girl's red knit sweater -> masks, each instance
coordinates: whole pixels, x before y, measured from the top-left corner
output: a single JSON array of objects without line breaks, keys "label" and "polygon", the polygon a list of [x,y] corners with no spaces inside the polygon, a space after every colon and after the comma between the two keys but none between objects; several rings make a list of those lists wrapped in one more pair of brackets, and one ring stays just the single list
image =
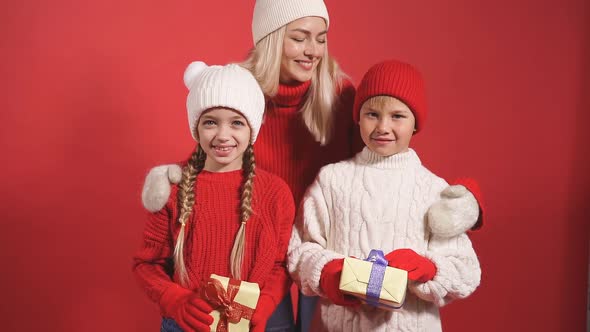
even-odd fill
[{"label": "girl's red knit sweater", "polygon": [[[286,254],[292,228],[295,208],[291,193],[285,182],[276,176],[257,168],[253,186],[252,205],[253,212],[246,226],[246,244],[242,269],[242,280],[258,283],[262,292],[258,305],[276,306],[286,294],[290,285],[290,281],[286,267]],[[236,234],[239,227],[240,187],[242,183],[242,170],[223,173],[215,173],[203,171],[197,176],[195,187],[195,206],[187,224],[184,252],[184,257],[192,289],[199,290],[212,273],[224,276],[230,276],[230,256]],[[159,303],[164,293],[171,287],[178,287],[178,278],[173,274],[171,258],[181,225],[178,221],[177,186],[173,186],[167,205],[160,211],[149,215],[143,236],[143,244],[134,258],[134,272],[140,284],[154,302]]]}]

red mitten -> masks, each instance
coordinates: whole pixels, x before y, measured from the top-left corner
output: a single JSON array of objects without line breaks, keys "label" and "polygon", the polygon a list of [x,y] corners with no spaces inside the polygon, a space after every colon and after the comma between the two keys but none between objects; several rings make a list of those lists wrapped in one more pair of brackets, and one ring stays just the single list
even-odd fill
[{"label": "red mitten", "polygon": [[411,249],[397,249],[384,256],[389,262],[389,266],[408,271],[408,278],[415,281],[421,282],[425,282],[433,279],[436,273],[436,266],[428,259],[418,254]]},{"label": "red mitten", "polygon": [[332,260],[323,267],[320,278],[320,287],[325,294],[327,298],[331,300],[334,304],[346,306],[357,306],[361,303],[359,299],[345,294],[339,289],[340,278],[343,267],[344,259],[340,259]]},{"label": "red mitten", "polygon": [[200,298],[196,293],[175,284],[167,289],[160,301],[160,305],[163,316],[172,318],[184,331],[195,331],[210,332],[210,326],[213,322],[213,317],[209,314],[214,310],[208,303]]},{"label": "red mitten", "polygon": [[251,328],[250,332],[262,332],[265,330],[266,324],[268,320],[276,308],[276,306],[273,299],[268,296],[262,295],[259,299],[258,303],[251,320],[250,319]]}]

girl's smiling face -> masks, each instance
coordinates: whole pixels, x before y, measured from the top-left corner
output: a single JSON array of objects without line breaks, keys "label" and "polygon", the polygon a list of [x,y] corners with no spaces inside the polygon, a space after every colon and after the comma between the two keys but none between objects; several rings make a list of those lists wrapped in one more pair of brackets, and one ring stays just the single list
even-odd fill
[{"label": "girl's smiling face", "polygon": [[213,172],[224,172],[242,169],[242,156],[250,143],[251,137],[251,129],[245,117],[240,113],[232,109],[219,107],[207,110],[200,117],[197,127],[197,138],[201,147],[207,156],[205,163],[204,169]]}]

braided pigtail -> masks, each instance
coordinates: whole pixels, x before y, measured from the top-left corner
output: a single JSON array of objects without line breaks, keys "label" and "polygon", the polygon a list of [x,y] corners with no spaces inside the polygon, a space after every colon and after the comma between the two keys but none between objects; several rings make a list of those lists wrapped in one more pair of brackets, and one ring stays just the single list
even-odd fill
[{"label": "braided pigtail", "polygon": [[195,201],[195,192],[194,188],[197,175],[202,171],[205,163],[206,155],[199,144],[196,151],[191,156],[187,165],[183,169],[181,182],[179,184],[178,196],[179,214],[178,222],[181,223],[181,228],[177,238],[176,244],[174,250],[174,261],[175,271],[179,277],[181,285],[188,286],[189,279],[184,259],[184,247],[187,223],[189,217],[192,212]]},{"label": "braided pigtail", "polygon": [[244,181],[241,192],[240,213],[240,219],[241,223],[235,239],[230,258],[231,265],[230,268],[233,278],[237,279],[241,279],[241,271],[245,249],[245,226],[252,213],[251,203],[252,199],[253,185],[255,174],[255,158],[252,144],[250,144],[243,155],[243,167]]}]

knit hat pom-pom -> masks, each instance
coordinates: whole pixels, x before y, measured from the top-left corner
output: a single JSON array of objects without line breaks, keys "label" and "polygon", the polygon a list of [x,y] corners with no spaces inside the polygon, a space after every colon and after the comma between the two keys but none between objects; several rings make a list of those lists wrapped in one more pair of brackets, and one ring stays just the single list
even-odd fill
[{"label": "knit hat pom-pom", "polygon": [[195,78],[206,68],[209,67],[204,62],[200,61],[196,61],[189,64],[184,73],[184,78],[183,76],[185,86],[190,90],[190,88],[194,82]]}]

